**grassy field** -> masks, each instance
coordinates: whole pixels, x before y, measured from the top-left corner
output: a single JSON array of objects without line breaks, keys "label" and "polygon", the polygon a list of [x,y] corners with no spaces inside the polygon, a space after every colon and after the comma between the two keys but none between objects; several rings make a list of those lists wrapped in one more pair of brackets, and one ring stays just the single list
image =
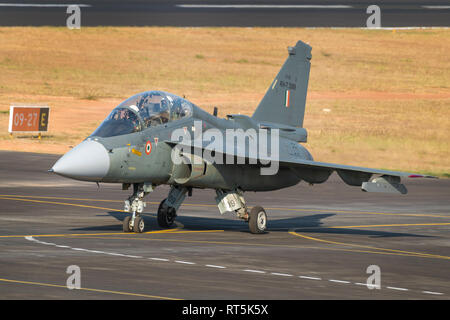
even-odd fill
[{"label": "grassy field", "polygon": [[[309,140],[306,145],[316,160],[427,173],[450,177],[450,40],[450,29],[412,30],[307,29],[295,28],[157,28],[103,27],[72,30],[51,27],[33,28],[0,28],[0,149],[62,153],[86,137],[120,101],[137,92],[153,89],[165,90],[185,97],[209,111],[218,105],[220,117],[230,113],[251,114],[286,58],[286,47],[301,39],[313,47],[311,73],[304,126],[309,130]],[[41,141],[26,135],[20,135],[11,140],[7,132],[8,110],[11,103],[47,103],[51,108],[49,131]]]}]

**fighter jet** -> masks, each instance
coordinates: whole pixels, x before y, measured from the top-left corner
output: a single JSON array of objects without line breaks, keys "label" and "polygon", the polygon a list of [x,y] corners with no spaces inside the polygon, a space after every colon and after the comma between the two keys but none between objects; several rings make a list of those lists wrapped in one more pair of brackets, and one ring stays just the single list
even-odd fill
[{"label": "fighter jet", "polygon": [[310,68],[311,46],[299,40],[296,45],[288,48],[288,57],[252,115],[232,114],[222,118],[217,117],[217,108],[212,115],[184,98],[162,91],[149,91],[137,94],[119,104],[90,136],[59,159],[49,171],[69,178],[100,183],[119,183],[125,191],[132,186],[133,192],[125,201],[124,210],[129,213],[123,221],[123,232],[144,232],[145,225],[141,214],[145,207],[144,197],[161,185],[170,185],[170,191],[167,197],[161,201],[157,213],[157,220],[160,227],[171,228],[174,224],[179,209],[187,194],[192,195],[193,189],[214,189],[216,193],[215,201],[221,214],[231,212],[248,224],[250,232],[256,234],[265,233],[267,229],[267,214],[261,206],[248,207],[243,194],[249,191],[271,191],[296,185],[302,180],[311,185],[325,182],[335,170],[346,184],[360,187],[365,192],[385,192],[406,194],[407,190],[400,180],[403,177],[429,177],[421,175],[314,161],[312,156],[301,143],[307,143],[307,132],[303,125]]}]

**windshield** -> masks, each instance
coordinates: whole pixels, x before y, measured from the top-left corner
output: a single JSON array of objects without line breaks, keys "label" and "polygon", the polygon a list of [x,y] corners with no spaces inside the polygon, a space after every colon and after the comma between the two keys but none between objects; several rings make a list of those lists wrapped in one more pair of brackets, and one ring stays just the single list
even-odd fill
[{"label": "windshield", "polygon": [[129,107],[138,113],[145,127],[146,128],[164,124],[168,122],[191,116],[193,107],[190,102],[178,96],[161,91],[147,91],[131,97],[120,104],[119,107]]},{"label": "windshield", "polygon": [[124,108],[120,107],[115,108],[111,113],[102,123],[92,134],[91,136],[108,137],[116,136],[121,135],[137,132],[141,130],[141,126],[138,118],[136,114],[132,111],[126,108]]},{"label": "windshield", "polygon": [[148,94],[143,94],[137,104],[139,110],[139,114],[143,122],[146,127],[154,126],[166,123],[169,121],[170,116],[169,112],[171,101],[169,98],[157,92],[152,92]]},{"label": "windshield", "polygon": [[120,103],[93,133],[90,136],[109,137],[133,133],[148,128],[168,123],[168,122],[192,116],[193,110],[193,104],[183,98],[177,96],[172,94],[161,91],[149,91],[137,94]]}]

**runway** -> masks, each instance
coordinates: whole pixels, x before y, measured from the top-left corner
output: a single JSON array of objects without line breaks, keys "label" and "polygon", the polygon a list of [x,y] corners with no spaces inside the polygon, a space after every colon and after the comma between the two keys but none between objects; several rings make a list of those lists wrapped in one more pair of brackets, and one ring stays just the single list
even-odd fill
[{"label": "runway", "polygon": [[[183,299],[288,299],[450,299],[450,293],[450,179],[409,179],[403,181],[409,190],[408,195],[369,194],[343,184],[335,175],[325,184],[312,186],[302,183],[294,187],[273,192],[245,194],[247,204],[264,206],[269,216],[268,233],[260,235],[249,234],[246,224],[227,214],[221,216],[214,202],[214,191],[196,189],[179,210],[176,229],[160,230],[155,218],[159,202],[166,197],[169,189],[162,185],[146,198],[147,206],[145,210],[146,232],[142,234],[122,233],[123,203],[130,191],[122,191],[120,185],[97,184],[72,181],[47,172],[59,156],[51,155],[0,151],[0,299],[155,299],[160,300]],[[73,264],[81,269],[81,289],[68,290],[66,269]],[[367,267],[377,265],[381,272],[381,288],[376,290],[367,286]]]},{"label": "runway", "polygon": [[[348,1],[326,0],[321,1],[291,0],[251,0],[247,1],[225,0],[202,1],[184,0],[170,0],[166,1],[150,0],[137,0],[124,2],[116,0],[105,0],[99,1],[88,0],[76,2],[80,5],[81,13],[81,27],[94,26],[169,26],[192,27],[212,26],[261,27],[367,27],[366,22],[369,16],[366,11],[373,1],[365,0]],[[404,1],[379,1],[375,3],[381,8],[381,27],[450,27],[450,7],[448,1],[434,1],[430,3],[424,0],[408,0]],[[66,21],[69,16],[66,12],[68,5],[75,2],[66,0],[45,0],[39,1],[5,0],[0,3],[0,26],[66,26]]]}]

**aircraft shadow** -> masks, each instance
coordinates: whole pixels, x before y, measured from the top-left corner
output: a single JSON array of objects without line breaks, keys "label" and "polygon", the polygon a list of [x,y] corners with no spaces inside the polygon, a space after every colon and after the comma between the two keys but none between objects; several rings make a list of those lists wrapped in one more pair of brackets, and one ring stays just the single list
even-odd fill
[{"label": "aircraft shadow", "polygon": [[[395,237],[422,237],[427,238],[432,236],[421,235],[410,233],[394,232],[371,230],[365,230],[350,228],[336,228],[322,227],[323,223],[322,220],[335,215],[336,214],[314,214],[312,215],[278,219],[269,218],[268,225],[268,232],[272,232],[294,230],[302,233],[356,235],[378,238]],[[197,231],[220,230],[250,233],[246,223],[228,215],[227,218],[214,218],[187,216],[179,215],[176,220],[184,226],[183,230]],[[122,223],[117,224],[96,226],[72,229],[78,231],[122,231]],[[143,213],[144,220],[146,224],[146,230],[161,230],[156,219],[156,213]],[[121,223],[128,213],[116,211],[111,211],[99,216],[112,216]]]}]

